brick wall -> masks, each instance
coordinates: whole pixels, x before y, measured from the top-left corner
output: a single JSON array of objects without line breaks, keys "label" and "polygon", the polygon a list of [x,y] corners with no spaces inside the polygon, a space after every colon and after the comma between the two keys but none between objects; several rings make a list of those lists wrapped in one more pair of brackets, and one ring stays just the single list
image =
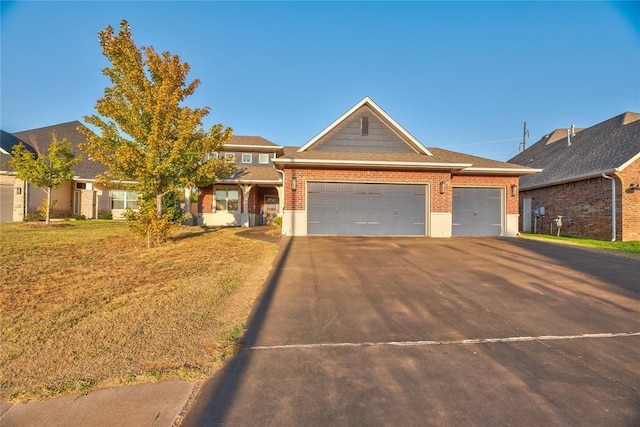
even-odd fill
[{"label": "brick wall", "polygon": [[[383,170],[369,170],[305,168],[299,169],[288,167],[285,171],[285,210],[305,210],[305,181],[355,181],[373,183],[379,182],[384,183],[430,183],[430,212],[452,212],[452,185],[469,186],[497,186],[506,187],[507,203],[507,214],[518,214],[518,198],[510,196],[510,186],[518,182],[518,177],[466,176],[453,176],[448,172],[425,171]],[[291,180],[295,175],[297,182],[297,191],[291,191]],[[444,194],[440,194],[440,181],[446,181],[446,190]]]},{"label": "brick wall", "polygon": [[621,204],[621,208],[619,225],[621,223],[621,238],[623,241],[640,240],[640,190],[631,190],[629,185],[633,184],[638,185],[640,182],[640,158],[616,175],[620,178]]},{"label": "brick wall", "polygon": [[[559,215],[563,216],[563,226],[561,230],[561,235],[606,240],[611,240],[611,182],[601,177],[520,192],[520,198],[532,198],[532,211],[545,206],[545,216],[537,219],[537,232],[549,234],[554,219]],[[620,224],[620,200],[621,188],[617,181],[617,195],[618,203],[616,207],[618,215],[618,224]],[[620,227],[617,227],[617,240],[621,237]],[[554,225],[554,235],[556,230]]]}]

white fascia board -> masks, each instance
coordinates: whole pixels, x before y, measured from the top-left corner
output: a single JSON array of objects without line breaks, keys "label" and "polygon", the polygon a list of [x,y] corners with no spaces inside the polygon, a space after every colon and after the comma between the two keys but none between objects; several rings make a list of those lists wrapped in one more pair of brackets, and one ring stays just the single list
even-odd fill
[{"label": "white fascia board", "polygon": [[[92,183],[97,182],[97,179],[93,178],[83,178],[79,176],[74,176],[73,175],[72,180],[82,182],[87,182]],[[137,184],[137,181],[118,181],[112,180],[111,182],[115,184],[133,185]]]},{"label": "white fascia board", "polygon": [[545,187],[549,187],[582,180],[601,177],[603,173],[607,175],[612,175],[621,170],[619,168],[610,169],[586,174],[567,178],[551,182],[547,182],[530,186],[521,186],[521,191],[531,190]]},{"label": "white fascia board", "polygon": [[273,163],[286,164],[290,164],[326,166],[332,165],[339,166],[366,166],[416,168],[425,169],[461,169],[468,168],[472,164],[464,163],[445,163],[390,161],[349,160],[329,160],[307,159],[298,159],[284,158],[282,159],[275,159]]},{"label": "white fascia board", "polygon": [[460,171],[460,173],[466,173],[471,174],[484,173],[506,175],[511,175],[515,174],[520,175],[526,175],[538,173],[543,171],[543,169],[535,169],[529,168],[525,169],[513,168],[493,168],[473,167],[469,167]]},{"label": "white fascia board", "polygon": [[225,179],[221,180],[215,180],[216,183],[235,184],[270,184],[277,185],[282,184],[282,180],[240,180],[228,179]]},{"label": "white fascia board", "polygon": [[621,167],[616,168],[616,171],[621,171],[623,170],[634,162],[638,159],[640,158],[640,152],[634,156],[632,157],[620,166]]},{"label": "white fascia board", "polygon": [[6,155],[12,155],[9,152],[4,149],[0,147],[0,153],[2,153]]},{"label": "white fascia board", "polygon": [[429,156],[433,156],[433,154],[405,129],[381,108],[370,98],[366,96],[359,102],[314,137],[308,142],[298,149],[297,152],[303,152],[332,130],[361,107],[367,104],[375,111],[392,125],[420,151]]}]

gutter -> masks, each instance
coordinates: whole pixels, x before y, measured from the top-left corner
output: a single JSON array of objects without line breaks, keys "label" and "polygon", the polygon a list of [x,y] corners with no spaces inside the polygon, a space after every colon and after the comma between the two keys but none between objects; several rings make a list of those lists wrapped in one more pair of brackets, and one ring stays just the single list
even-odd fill
[{"label": "gutter", "polygon": [[604,174],[613,174],[618,172],[622,169],[618,168],[612,168],[614,169],[603,170],[605,171],[594,172],[586,174],[563,179],[555,181],[550,181],[542,183],[529,186],[521,186],[519,191],[526,191],[546,187],[568,183],[582,180],[592,178],[596,178],[600,177]]},{"label": "gutter", "polygon": [[277,164],[287,164],[317,166],[327,166],[334,165],[352,167],[373,166],[395,168],[410,168],[433,169],[438,169],[461,170],[472,166],[472,164],[466,163],[439,163],[417,162],[389,161],[352,160],[332,160],[310,159],[302,159],[281,158],[272,160]]},{"label": "gutter", "polygon": [[612,235],[611,242],[616,241],[616,186],[614,178],[607,175],[603,172],[601,176],[606,179],[611,180],[612,196],[612,206],[611,210],[612,220]]}]

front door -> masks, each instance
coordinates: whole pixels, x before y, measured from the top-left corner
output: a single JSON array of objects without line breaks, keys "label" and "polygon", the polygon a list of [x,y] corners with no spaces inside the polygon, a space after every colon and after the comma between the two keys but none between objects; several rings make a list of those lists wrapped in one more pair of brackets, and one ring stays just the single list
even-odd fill
[{"label": "front door", "polygon": [[279,210],[279,199],[277,195],[264,195],[263,220],[263,225],[273,225],[273,220],[278,216]]}]

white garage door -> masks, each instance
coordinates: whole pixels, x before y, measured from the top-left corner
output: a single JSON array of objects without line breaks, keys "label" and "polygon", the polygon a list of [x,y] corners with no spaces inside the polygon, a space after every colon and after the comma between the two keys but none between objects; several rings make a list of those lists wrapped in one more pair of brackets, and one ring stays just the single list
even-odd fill
[{"label": "white garage door", "polygon": [[461,188],[453,187],[453,212],[452,217],[453,221],[452,234],[455,236],[498,236],[502,235],[502,189],[496,188]]},{"label": "white garage door", "polygon": [[369,183],[327,183],[309,182],[307,189],[307,233],[311,235],[376,235],[425,236],[426,199],[425,185],[385,184]]}]

